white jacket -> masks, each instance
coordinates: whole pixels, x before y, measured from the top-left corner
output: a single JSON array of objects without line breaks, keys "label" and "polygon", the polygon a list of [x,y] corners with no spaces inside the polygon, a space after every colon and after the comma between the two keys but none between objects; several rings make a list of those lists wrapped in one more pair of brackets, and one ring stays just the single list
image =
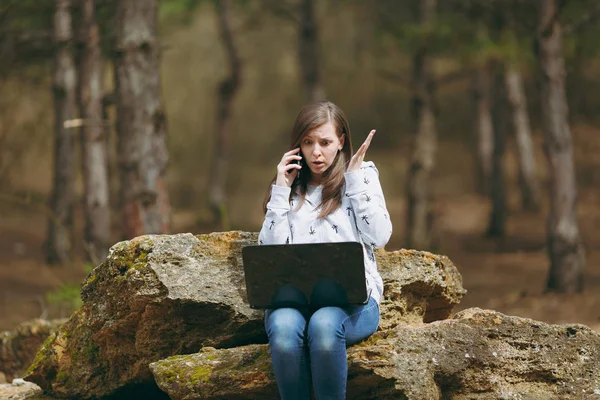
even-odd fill
[{"label": "white jacket", "polygon": [[291,187],[273,185],[263,225],[259,235],[259,244],[270,244],[334,242],[354,241],[362,243],[363,247],[367,285],[372,297],[379,303],[383,293],[383,282],[378,272],[373,249],[383,247],[388,241],[392,232],[392,226],[379,179],[378,171],[373,162],[363,162],[360,169],[345,174],[345,186],[343,190],[341,207],[324,218],[318,219],[320,208],[322,187],[308,186],[305,201],[301,208],[297,209],[299,196],[296,192],[290,200]]}]

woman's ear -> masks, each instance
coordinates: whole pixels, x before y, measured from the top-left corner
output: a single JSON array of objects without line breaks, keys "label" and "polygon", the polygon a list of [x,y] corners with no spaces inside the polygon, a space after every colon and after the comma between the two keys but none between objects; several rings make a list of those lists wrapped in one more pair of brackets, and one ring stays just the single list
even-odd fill
[{"label": "woman's ear", "polygon": [[338,151],[341,151],[343,149],[345,142],[345,134],[341,134],[343,135],[340,138],[340,145],[338,149]]}]

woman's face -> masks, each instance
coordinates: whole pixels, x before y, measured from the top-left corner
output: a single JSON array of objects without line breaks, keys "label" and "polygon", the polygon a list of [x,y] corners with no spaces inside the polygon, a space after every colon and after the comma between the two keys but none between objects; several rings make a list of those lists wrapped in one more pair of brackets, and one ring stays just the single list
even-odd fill
[{"label": "woman's face", "polygon": [[314,129],[303,137],[300,145],[303,158],[303,165],[310,168],[312,175],[311,184],[319,185],[322,175],[333,163],[338,152],[343,148],[344,142],[344,137],[339,138],[332,123],[329,122]]}]

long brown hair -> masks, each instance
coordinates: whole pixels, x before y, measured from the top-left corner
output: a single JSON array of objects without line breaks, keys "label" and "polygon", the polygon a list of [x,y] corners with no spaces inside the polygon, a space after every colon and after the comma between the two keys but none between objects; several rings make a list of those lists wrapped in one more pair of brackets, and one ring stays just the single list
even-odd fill
[{"label": "long brown hair", "polygon": [[[338,153],[333,163],[323,174],[322,187],[323,185],[321,208],[318,218],[323,218],[335,211],[341,206],[342,190],[345,181],[343,177],[353,153],[351,141],[351,135],[347,118],[341,109],[332,102],[317,102],[303,107],[297,116],[292,130],[289,150],[299,147],[304,137],[315,129],[327,123],[332,124],[339,139],[344,138],[343,148]],[[304,201],[311,175],[311,170],[307,166],[297,176],[291,186],[290,200],[296,190],[300,194],[299,209]],[[276,175],[268,187],[263,204],[263,211],[266,213],[268,203],[271,196],[271,186],[276,180]]]}]

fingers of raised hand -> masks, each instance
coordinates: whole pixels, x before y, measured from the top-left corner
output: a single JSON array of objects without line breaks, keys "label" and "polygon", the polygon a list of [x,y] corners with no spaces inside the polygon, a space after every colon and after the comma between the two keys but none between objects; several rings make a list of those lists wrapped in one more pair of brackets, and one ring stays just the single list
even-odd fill
[{"label": "fingers of raised hand", "polygon": [[373,137],[376,131],[375,130],[371,130],[369,134],[365,140],[356,153],[356,155],[360,155],[363,159],[371,143]]},{"label": "fingers of raised hand", "polygon": [[361,148],[365,146],[364,151],[365,153],[366,151],[370,145],[371,142],[374,135],[376,131],[375,130],[371,130],[365,141],[361,147]]}]

